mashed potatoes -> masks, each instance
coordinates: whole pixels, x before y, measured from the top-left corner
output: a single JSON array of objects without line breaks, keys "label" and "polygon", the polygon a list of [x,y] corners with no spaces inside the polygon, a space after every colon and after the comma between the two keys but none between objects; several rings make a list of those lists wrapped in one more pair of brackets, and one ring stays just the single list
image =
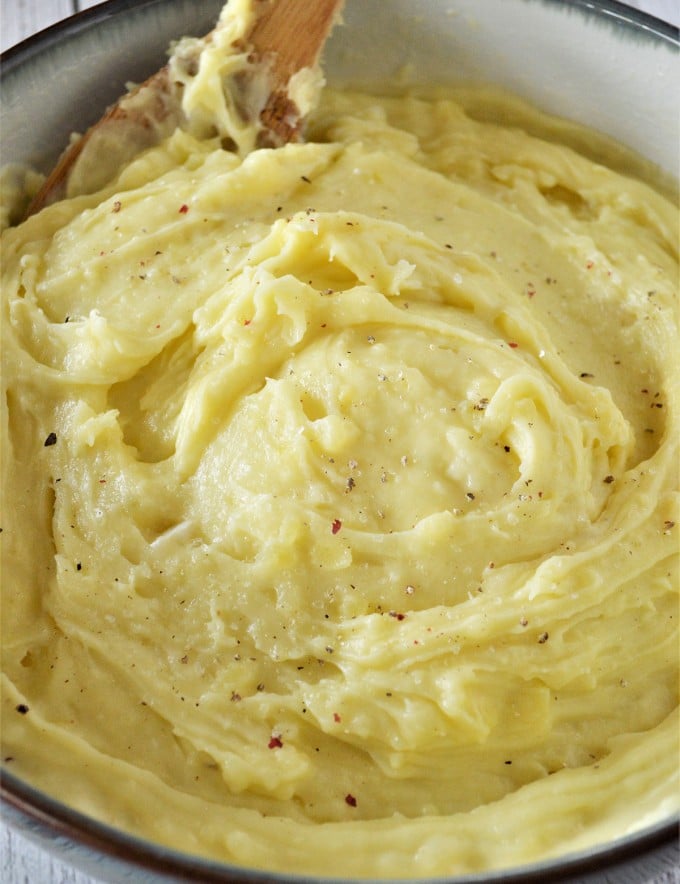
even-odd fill
[{"label": "mashed potatoes", "polygon": [[110,187],[57,203],[2,234],[3,424],[3,755],[7,769],[83,811],[145,838],[237,864],[312,874],[432,876],[496,868],[552,856],[622,835],[678,809],[678,437],[677,210],[660,192],[539,135],[549,122],[523,107],[524,129],[481,120],[475,95],[387,98],[327,91],[311,123],[308,143],[238,155],[181,130],[130,164]]}]

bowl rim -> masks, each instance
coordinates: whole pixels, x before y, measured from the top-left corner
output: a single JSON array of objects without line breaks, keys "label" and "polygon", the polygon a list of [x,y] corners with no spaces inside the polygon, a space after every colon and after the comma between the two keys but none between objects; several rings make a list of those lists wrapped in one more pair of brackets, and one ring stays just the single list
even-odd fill
[{"label": "bowl rim", "polygon": [[660,848],[675,845],[679,852],[680,815],[602,845],[529,864],[475,874],[451,875],[413,879],[367,878],[294,874],[247,867],[181,851],[137,836],[98,820],[65,804],[30,785],[9,771],[3,770],[0,776],[0,797],[14,812],[5,822],[21,835],[22,827],[42,829],[48,836],[65,838],[105,856],[153,873],[209,884],[220,882],[251,882],[255,884],[282,884],[293,881],[297,884],[319,884],[323,881],[337,884],[398,884],[426,884],[495,884],[541,884],[548,879],[552,882],[572,882],[579,876],[591,874],[605,869],[610,875],[633,858],[640,861]]},{"label": "bowl rim", "polygon": [[[186,852],[128,833],[73,808],[28,783],[8,769],[4,758],[0,774],[0,801],[11,813],[0,813],[3,823],[21,835],[31,830],[51,839],[64,838],[107,857],[149,872],[189,881],[214,882],[252,882],[256,884],[280,884],[291,881],[301,884],[319,884],[323,881],[352,884],[377,880],[370,878],[345,878],[331,875],[323,877],[270,871],[242,866]],[[676,847],[680,868],[680,813],[672,817],[607,843],[538,862],[500,870],[459,876],[453,875],[413,879],[380,879],[380,884],[406,884],[409,880],[423,884],[427,881],[442,884],[490,884],[501,881],[505,884],[532,884],[545,881],[568,882],[579,876],[605,870],[610,874],[631,858],[641,859],[663,847]],[[0,53],[0,71],[2,78],[52,46],[127,12],[160,4],[164,0],[107,0],[77,13],[39,31]],[[596,19],[613,21],[680,51],[680,28],[618,0],[567,0],[541,0],[550,5],[571,6]]]},{"label": "bowl rim", "polygon": [[[29,60],[33,55],[43,51],[52,44],[127,11],[158,4],[161,0],[105,0],[97,5],[75,13],[35,33],[0,53],[0,65],[10,71]],[[616,21],[637,31],[641,30],[649,37],[659,39],[680,50],[680,28],[636,7],[630,6],[620,0],[565,0],[543,0],[551,5],[576,8],[593,17]]]}]

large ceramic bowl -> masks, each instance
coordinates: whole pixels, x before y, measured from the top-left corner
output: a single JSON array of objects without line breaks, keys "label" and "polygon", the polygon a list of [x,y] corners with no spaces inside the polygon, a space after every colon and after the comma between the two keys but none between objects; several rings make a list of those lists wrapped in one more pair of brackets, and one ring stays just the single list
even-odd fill
[{"label": "large ceramic bowl", "polygon": [[[672,176],[678,173],[678,89],[680,65],[678,30],[609,0],[347,0],[344,29],[336,32],[326,52],[326,67],[331,83],[388,83],[406,69],[412,83],[491,81],[525,97],[554,114],[584,123],[627,145]],[[2,107],[2,162],[28,162],[47,170],[73,130],[81,130],[98,118],[103,108],[120,94],[126,81],[139,81],[162,64],[169,41],[186,33],[201,34],[211,29],[222,0],[111,0],[8,51],[3,58]],[[6,773],[2,785],[5,821],[54,855],[99,879],[111,881],[217,880],[284,881],[286,876],[244,870],[182,855],[124,834],[72,810]],[[623,840],[549,863],[455,881],[673,881],[678,872],[677,819],[668,821]]]}]

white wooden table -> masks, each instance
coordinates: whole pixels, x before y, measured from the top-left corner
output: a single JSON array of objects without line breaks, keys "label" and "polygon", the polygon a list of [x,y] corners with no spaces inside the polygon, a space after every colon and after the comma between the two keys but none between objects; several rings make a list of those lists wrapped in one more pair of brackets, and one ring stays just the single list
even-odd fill
[{"label": "white wooden table", "polygon": [[[95,884],[95,880],[54,860],[20,836],[13,832],[0,820],[0,851],[1,855],[0,880],[3,884]],[[87,8],[97,5],[100,0],[0,0],[0,52],[42,29]],[[631,0],[630,5],[644,10],[676,25],[680,25],[680,0]],[[663,883],[671,884],[670,879],[665,878]],[[648,882],[648,884],[663,884],[661,882]]]}]

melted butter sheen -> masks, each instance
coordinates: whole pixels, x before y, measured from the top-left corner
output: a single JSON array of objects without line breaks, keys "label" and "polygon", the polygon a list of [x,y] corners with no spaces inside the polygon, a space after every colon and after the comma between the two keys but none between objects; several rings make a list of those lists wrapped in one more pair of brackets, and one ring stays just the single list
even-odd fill
[{"label": "melted butter sheen", "polygon": [[136,161],[107,190],[63,201],[3,234],[3,754],[10,770],[83,810],[144,837],[219,859],[288,872],[424,876],[497,868],[556,855],[625,834],[677,811],[678,372],[676,208],[653,188],[539,136],[543,119],[531,111],[532,133],[475,119],[456,99],[385,98],[327,92],[306,143],[239,157],[180,132]]}]

